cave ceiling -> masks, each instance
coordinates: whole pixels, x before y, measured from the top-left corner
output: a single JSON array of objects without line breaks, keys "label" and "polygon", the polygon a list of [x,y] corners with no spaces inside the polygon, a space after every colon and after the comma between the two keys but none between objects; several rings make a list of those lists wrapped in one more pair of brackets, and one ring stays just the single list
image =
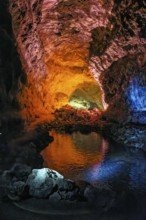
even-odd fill
[{"label": "cave ceiling", "polygon": [[[146,55],[145,51],[146,47],[146,2],[143,0],[136,1],[116,0],[107,1],[103,0],[28,0],[10,0],[9,10],[12,17],[12,26],[22,64],[27,76],[27,83],[22,85],[18,98],[21,105],[22,112],[25,117],[37,117],[50,113],[56,109],[60,108],[68,103],[75,91],[82,89],[79,85],[92,85],[98,84],[92,95],[92,101],[96,99],[97,106],[102,105],[105,110],[111,108],[114,113],[114,106],[122,107],[121,109],[127,113],[127,109],[132,108],[133,98],[127,101],[126,94],[133,94],[128,88],[134,88],[129,84],[137,75],[140,71],[139,77],[143,76],[143,81],[139,80],[139,85],[145,88],[145,80],[146,74],[145,69]],[[139,105],[145,111],[145,106],[144,97]],[[139,97],[141,93],[137,92],[134,95]],[[101,91],[96,94],[96,90]],[[127,91],[124,96],[124,91]]]}]

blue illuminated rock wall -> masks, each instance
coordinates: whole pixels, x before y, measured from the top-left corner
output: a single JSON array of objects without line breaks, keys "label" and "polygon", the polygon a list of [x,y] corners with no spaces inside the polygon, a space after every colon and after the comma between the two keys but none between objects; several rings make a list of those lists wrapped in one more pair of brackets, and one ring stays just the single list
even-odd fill
[{"label": "blue illuminated rock wall", "polygon": [[127,90],[126,95],[128,99],[128,103],[130,108],[133,112],[141,112],[146,111],[146,75],[139,74],[139,75],[133,77],[130,81],[129,86]]},{"label": "blue illuminated rock wall", "polygon": [[105,100],[108,104],[108,108],[104,114],[105,117],[108,121],[117,122],[121,124],[131,123],[140,124],[146,124],[146,64],[145,55],[141,53],[142,54],[136,54],[133,56],[129,55],[116,62],[102,75],[101,80],[105,94]]},{"label": "blue illuminated rock wall", "polygon": [[131,113],[131,121],[135,123],[146,124],[146,71],[142,71],[132,76],[130,80],[129,85],[126,92],[125,93],[128,107]]}]

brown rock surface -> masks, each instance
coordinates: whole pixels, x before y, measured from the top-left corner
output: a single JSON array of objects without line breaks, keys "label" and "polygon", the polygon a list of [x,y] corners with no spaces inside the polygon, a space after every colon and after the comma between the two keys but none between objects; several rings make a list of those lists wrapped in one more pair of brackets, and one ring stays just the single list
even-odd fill
[{"label": "brown rock surface", "polygon": [[[118,74],[118,63],[122,66],[126,63],[133,62],[139,59],[141,64],[136,61],[141,68],[145,65],[145,61],[146,35],[145,31],[146,23],[146,5],[144,0],[136,1],[120,1],[82,0],[68,0],[64,1],[58,0],[32,0],[28,1],[14,0],[10,0],[10,10],[13,21],[13,28],[22,62],[27,74],[27,85],[21,91],[19,95],[19,99],[22,109],[23,115],[28,118],[33,118],[40,117],[40,115],[47,114],[67,104],[69,99],[73,92],[83,84],[88,82],[95,83],[94,77],[97,82],[97,88],[99,88],[99,83],[103,92],[103,102],[106,109],[109,104],[108,112],[112,103],[111,96],[117,101],[117,97],[113,95],[117,90],[118,100],[122,99],[121,94],[121,84],[128,84],[128,75]],[[125,71],[127,74],[130,67],[126,64]],[[101,103],[101,92],[98,96],[99,103]],[[119,62],[116,64],[112,63]]]}]

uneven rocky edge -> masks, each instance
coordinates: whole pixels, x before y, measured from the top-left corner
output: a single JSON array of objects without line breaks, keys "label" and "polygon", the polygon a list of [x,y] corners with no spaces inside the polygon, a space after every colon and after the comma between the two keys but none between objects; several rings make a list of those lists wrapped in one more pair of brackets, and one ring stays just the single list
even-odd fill
[{"label": "uneven rocky edge", "polygon": [[[24,164],[15,164],[11,169],[3,172],[1,176],[1,188],[0,186],[1,194],[1,198],[3,202],[7,198],[13,202],[17,202],[19,207],[19,200],[21,207],[22,201],[28,199],[28,204],[30,198],[40,199],[44,199],[44,203],[46,201],[51,204],[55,204],[52,206],[58,208],[58,207],[63,208],[68,207],[68,209],[72,209],[73,207],[76,209],[80,207],[92,210],[95,210],[100,213],[107,212],[111,209],[117,207],[124,206],[124,207],[128,205],[126,201],[127,198],[131,200],[131,202],[134,197],[130,192],[123,190],[120,192],[113,190],[109,184],[105,183],[100,183],[93,186],[86,182],[82,181],[75,183],[74,181],[66,179],[60,174],[56,171],[47,168],[39,169],[32,169],[31,167]],[[40,204],[43,202],[40,200]]]},{"label": "uneven rocky edge", "polygon": [[[27,134],[23,134],[19,137],[10,139],[6,144],[5,138],[1,136],[1,149],[0,153],[1,157],[1,166],[2,168],[0,174],[0,198],[1,202],[15,202],[19,205],[23,205],[23,201],[33,201],[32,199],[37,200],[38,205],[39,207],[39,199],[42,205],[42,201],[47,202],[53,205],[54,209],[60,207],[66,207],[69,209],[74,207],[74,209],[81,207],[84,208],[98,211],[99,213],[103,212],[107,212],[116,207],[116,208],[121,209],[121,207],[125,209],[135,203],[135,197],[129,189],[128,191],[126,187],[122,188],[120,192],[117,186],[116,188],[112,182],[104,182],[104,181],[96,183],[94,186],[84,181],[79,181],[75,182],[72,180],[65,179],[61,174],[56,171],[46,168],[42,168],[43,161],[40,155],[41,149],[48,145],[49,142],[53,140],[53,138],[49,136],[47,131],[41,127]],[[129,199],[132,203],[128,204]]]},{"label": "uneven rocky edge", "polygon": [[146,132],[145,125],[139,125],[127,123],[128,124],[120,124],[112,122],[107,122],[109,123],[104,123],[103,132],[104,133],[106,137],[110,138],[116,142],[125,146],[125,147],[138,148],[139,148],[145,151],[146,149]]},{"label": "uneven rocky edge", "polygon": [[[114,0],[109,1],[93,0],[70,0],[64,1],[58,0],[54,1],[46,0],[33,0],[29,1],[14,0],[10,2],[10,12],[12,16],[13,30],[17,43],[17,47],[25,70],[27,75],[27,82],[21,88],[19,99],[23,115],[27,119],[33,118],[34,120],[49,111],[59,108],[68,103],[71,93],[82,84],[94,77],[101,88],[102,92],[103,103],[107,109],[107,115],[111,121],[113,117],[118,121],[123,120],[125,121],[130,120],[135,121],[135,116],[133,112],[143,111],[146,105],[145,100],[145,71],[146,57],[145,53],[146,43],[146,15],[146,4],[144,0],[128,1],[124,0],[120,1]],[[133,102],[137,102],[137,107]],[[99,95],[99,100],[101,99],[101,95]],[[140,118],[138,122],[143,121]]]}]

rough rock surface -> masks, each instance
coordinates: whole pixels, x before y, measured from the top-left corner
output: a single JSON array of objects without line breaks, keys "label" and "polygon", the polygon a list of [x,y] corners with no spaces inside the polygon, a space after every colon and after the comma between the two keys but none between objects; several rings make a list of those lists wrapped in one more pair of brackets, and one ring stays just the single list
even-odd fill
[{"label": "rough rock surface", "polygon": [[117,142],[117,143],[122,144],[128,147],[132,147],[139,148],[145,150],[146,150],[146,132],[145,125],[143,126],[141,126],[133,124],[127,124],[123,125],[115,123],[107,123],[104,128],[105,135],[109,136],[109,137]]},{"label": "rough rock surface", "polygon": [[81,197],[79,188],[73,181],[65,179],[64,178],[61,174],[56,171],[47,168],[37,169],[32,169],[31,167],[24,164],[14,164],[14,166],[9,170],[3,172],[1,179],[1,183],[3,186],[5,190],[6,195],[12,200],[20,200],[20,199],[32,197],[37,198],[48,199],[53,202],[57,202],[60,200],[67,200],[71,201],[76,200],[81,200]]},{"label": "rough rock surface", "polygon": [[64,179],[64,177],[56,171],[48,169],[49,168],[45,168],[37,170],[37,169],[32,170],[32,172],[28,177],[26,184],[29,188],[29,195],[34,197],[37,198],[49,198],[50,201],[56,201],[56,202],[60,200],[76,200],[80,198],[79,191],[78,187],[77,187],[73,181]]},{"label": "rough rock surface", "polygon": [[[56,171],[47,168],[39,169],[34,169],[30,166],[24,163],[17,163],[9,169],[0,172],[0,201],[4,199],[4,202],[8,198],[12,201],[17,201],[19,206],[22,200],[22,206],[24,201],[29,204],[29,200],[31,209],[31,202],[36,201],[37,209],[40,205],[42,209],[43,203],[53,204],[55,209],[59,207],[64,207],[70,210],[81,206],[85,207],[85,210],[91,209],[97,211],[97,213],[106,213],[116,209],[118,213],[124,211],[129,213],[129,209],[134,210],[138,201],[146,197],[146,179],[145,175],[146,167],[145,153],[143,150],[134,148],[125,148],[122,146],[111,143],[111,145],[108,150],[103,161],[92,169],[87,171],[94,183],[94,186],[84,181],[73,182],[73,181],[66,179]],[[20,146],[19,149],[24,150]]]},{"label": "rough rock surface", "polygon": [[[103,181],[99,182],[94,186],[91,186],[89,183],[82,181],[82,186],[84,183],[84,187],[82,189],[77,186],[76,183],[70,180],[64,179],[64,177],[56,171],[47,168],[39,169],[32,169],[28,166],[20,164],[16,164],[8,171],[4,171],[2,176],[0,180],[2,185],[0,183],[0,191],[3,184],[3,191],[5,194],[1,193],[1,199],[6,195],[12,201],[17,201],[21,208],[21,202],[19,203],[20,199],[23,205],[24,198],[27,204],[30,200],[30,208],[31,204],[30,196],[37,205],[37,208],[41,207],[42,210],[42,204],[47,202],[51,205],[50,208],[67,208],[68,210],[72,210],[72,208],[76,208],[81,207],[87,209],[96,210],[97,213],[104,213],[109,211],[115,208],[119,210],[126,210],[128,206],[130,209],[135,203],[135,197],[129,190],[124,187],[122,182],[120,192],[116,185],[116,180],[109,185],[110,182]],[[105,167],[106,161],[102,164],[103,168]],[[137,165],[134,167],[137,168]],[[127,202],[130,201],[130,204]]]},{"label": "rough rock surface", "polygon": [[48,131],[44,126],[44,125],[40,126],[36,126],[38,127],[34,129],[29,129],[29,131],[25,131],[18,127],[18,128],[14,130],[13,123],[12,125],[0,131],[2,131],[2,132],[0,136],[0,168],[3,170],[10,169],[11,166],[16,163],[25,164],[32,167],[33,168],[38,168],[42,167],[43,160],[41,154],[40,156],[40,151],[44,148],[48,146],[49,143],[53,141],[53,137],[49,135]]},{"label": "rough rock surface", "polygon": [[[138,55],[128,55],[116,62],[106,71],[100,77],[100,79],[103,83],[103,88],[105,92],[105,100],[109,105],[104,115],[112,121],[116,121],[120,123],[135,123],[146,124],[146,103],[145,99],[146,93],[146,68],[145,66],[146,62],[144,54]],[[118,72],[118,77],[116,76]]]},{"label": "rough rock surface", "polygon": [[[22,88],[22,92],[19,97],[24,117],[31,118],[39,117],[41,112],[46,113],[50,111],[50,107],[54,109],[61,107],[68,102],[69,97],[73,93],[75,89],[80,87],[80,84],[88,81],[93,82],[93,76],[100,85],[103,92],[103,102],[105,107],[109,106],[108,110],[109,114],[114,113],[115,109],[113,101],[118,102],[118,106],[122,107],[119,114],[126,114],[125,107],[122,106],[125,101],[121,95],[123,91],[122,88],[126,89],[129,85],[130,81],[135,74],[134,70],[135,64],[131,67],[131,62],[136,62],[138,71],[141,70],[143,77],[141,84],[145,85],[145,69],[141,69],[145,66],[145,61],[146,35],[145,31],[146,27],[146,5],[144,0],[136,1],[118,1],[114,0],[110,1],[92,0],[77,1],[69,0],[65,1],[57,0],[53,1],[49,0],[36,0],[26,1],[14,0],[10,2],[10,11],[12,16],[14,33],[18,44],[18,49],[25,69],[27,74],[27,84],[26,88]],[[101,100],[101,92],[97,97]],[[129,78],[129,72],[131,72],[131,78]],[[120,72],[118,67],[120,64]]]},{"label": "rough rock surface", "polygon": [[14,164],[14,165],[10,170],[4,171],[1,179],[3,187],[5,191],[5,193],[10,199],[15,200],[19,200],[20,198],[24,198],[29,196],[28,192],[28,188],[26,184],[26,183],[28,176],[31,172],[31,167],[28,166],[23,164]]},{"label": "rough rock surface", "polygon": [[27,184],[29,187],[29,194],[37,198],[45,198],[49,197],[49,195],[53,193],[53,189],[55,192],[56,183],[57,179],[63,178],[64,177],[57,172],[52,170],[50,170],[47,168],[42,168],[44,169],[36,170],[37,169],[32,170],[31,176],[30,174],[28,177]]}]

